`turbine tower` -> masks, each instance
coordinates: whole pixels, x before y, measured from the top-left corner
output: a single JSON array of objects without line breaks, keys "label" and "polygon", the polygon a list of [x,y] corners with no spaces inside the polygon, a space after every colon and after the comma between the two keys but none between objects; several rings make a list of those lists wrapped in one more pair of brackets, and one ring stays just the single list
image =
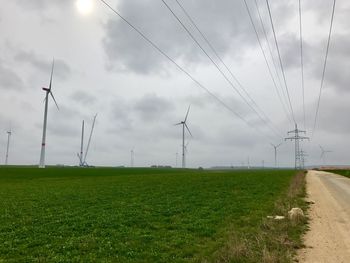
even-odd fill
[{"label": "turbine tower", "polygon": [[320,157],[323,161],[323,165],[327,164],[325,163],[326,161],[325,162],[326,157],[325,159],[325,154],[333,152],[329,150],[324,150],[324,149],[320,144],[319,146],[321,150],[321,153]]},{"label": "turbine tower", "polygon": [[277,148],[281,146],[283,144],[281,143],[277,145],[275,145],[271,143],[270,142],[271,146],[275,147],[274,148],[274,156],[275,164],[275,168],[277,168]]},{"label": "turbine tower", "polygon": [[6,154],[5,165],[8,165],[9,147],[10,145],[10,139],[12,134],[11,127],[9,131],[7,131],[8,138],[7,139],[7,145]]},{"label": "turbine tower", "polygon": [[83,119],[82,124],[81,142],[80,153],[77,154],[77,155],[79,159],[79,166],[83,166],[83,152],[84,136],[84,128],[85,124]]},{"label": "turbine tower", "polygon": [[50,80],[49,87],[43,87],[42,89],[46,92],[45,99],[44,119],[43,126],[42,142],[41,147],[41,152],[40,157],[39,168],[45,168],[45,155],[46,137],[47,120],[48,110],[48,105],[49,95],[51,96],[55,103],[57,108],[59,109],[58,105],[52,92],[52,81],[54,66],[54,60],[53,60]]},{"label": "turbine tower", "polygon": [[191,136],[193,136],[192,135],[187,125],[187,120],[190,109],[190,107],[189,105],[184,121],[182,121],[174,125],[182,125],[182,168],[185,168],[186,166],[186,159],[185,157],[186,153],[185,136],[185,127]]}]

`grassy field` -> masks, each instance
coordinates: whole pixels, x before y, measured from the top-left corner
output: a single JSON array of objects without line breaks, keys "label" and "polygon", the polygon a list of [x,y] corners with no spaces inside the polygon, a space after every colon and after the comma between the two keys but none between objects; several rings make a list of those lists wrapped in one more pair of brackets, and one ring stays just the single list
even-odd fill
[{"label": "grassy field", "polygon": [[302,178],[298,181],[294,171],[210,171],[171,169],[163,169],[51,168],[44,169],[28,168],[8,168],[0,167],[0,262],[162,262],[250,262],[275,261],[277,256],[282,262],[291,260],[291,251],[300,244],[300,235],[304,229],[285,223],[272,223],[265,220],[266,216],[277,212],[284,213],[294,204],[300,202],[303,193]]},{"label": "grassy field", "polygon": [[341,175],[345,176],[350,178],[350,170],[328,170],[327,172],[335,173]]}]

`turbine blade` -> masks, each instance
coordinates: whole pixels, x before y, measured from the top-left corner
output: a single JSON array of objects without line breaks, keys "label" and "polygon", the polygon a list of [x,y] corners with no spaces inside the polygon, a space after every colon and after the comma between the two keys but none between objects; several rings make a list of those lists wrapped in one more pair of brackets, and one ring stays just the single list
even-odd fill
[{"label": "turbine blade", "polygon": [[189,105],[186,115],[184,122],[186,123],[190,109],[190,106],[192,105]]},{"label": "turbine blade", "polygon": [[50,94],[55,103],[58,110],[59,110],[59,107],[52,92],[50,90]]},{"label": "turbine blade", "polygon": [[176,124],[173,125],[175,126],[183,124],[180,122]]},{"label": "turbine blade", "polygon": [[193,136],[188,127],[186,123],[184,123],[185,126],[191,136],[192,138]]},{"label": "turbine blade", "polygon": [[52,82],[54,67],[54,60],[53,58],[51,73],[50,79],[49,90],[51,91],[52,86]]}]

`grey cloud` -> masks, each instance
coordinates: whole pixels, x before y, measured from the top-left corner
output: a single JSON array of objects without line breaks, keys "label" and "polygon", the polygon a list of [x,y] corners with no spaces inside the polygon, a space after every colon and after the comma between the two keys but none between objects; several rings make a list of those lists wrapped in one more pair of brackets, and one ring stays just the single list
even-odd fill
[{"label": "grey cloud", "polygon": [[130,105],[122,99],[120,98],[115,98],[111,104],[111,109],[109,115],[110,124],[108,130],[108,132],[112,133],[119,132],[130,132],[133,128],[133,120],[131,116],[130,109]]},{"label": "grey cloud", "polygon": [[[282,54],[281,53],[282,57],[283,65],[287,68],[300,68],[301,62],[300,40],[298,36],[288,33],[290,34],[284,34],[284,35],[280,37],[280,39],[279,43]],[[303,56],[304,64],[305,64],[309,63],[310,57],[310,53],[308,53],[304,52]],[[306,42],[303,42],[303,49],[308,51],[312,50]]]},{"label": "grey cloud", "polygon": [[349,58],[350,60],[350,34],[345,34],[343,35],[337,34],[333,36],[333,37],[329,53],[329,57],[326,74],[325,79],[326,77],[326,85],[328,83],[332,85],[340,92],[349,92],[350,75],[349,73],[350,63]]},{"label": "grey cloud", "polygon": [[[350,39],[349,41],[350,34],[334,34],[332,38],[328,56],[327,66],[325,76],[324,89],[332,89],[338,92],[344,93],[349,91],[348,84],[349,86],[350,77],[348,71],[350,67],[350,63],[348,58],[350,57]],[[311,71],[312,76],[320,83],[322,75],[325,55],[326,50],[327,38],[319,42],[318,46],[312,48],[308,48],[309,56],[308,64],[306,69]]]},{"label": "grey cloud", "polygon": [[78,120],[81,115],[78,111],[70,107],[64,105],[60,105],[60,109],[59,112],[55,106],[51,106],[48,113],[50,116],[48,122],[48,131],[54,135],[66,137],[72,137],[79,134],[80,128]]},{"label": "grey cloud", "polygon": [[[161,1],[148,1],[125,0],[119,2],[118,9],[123,15],[139,28],[167,53],[176,60],[180,60],[189,65],[199,65],[205,63],[210,63],[199,48],[193,42],[166,8],[162,5]],[[247,16],[241,2],[232,1],[222,2],[218,5],[215,1],[206,0],[187,3],[183,3],[205,33],[222,56],[228,55],[228,52],[234,50],[233,54],[230,54],[231,57],[240,57],[245,49],[251,45],[257,45],[251,26],[247,20]],[[119,70],[131,70],[138,73],[148,74],[157,71],[166,71],[169,66],[168,62],[147,43],[121,20],[113,16],[105,25],[106,34],[103,42],[105,51],[109,60],[109,68],[113,68]],[[188,24],[180,10],[171,2],[169,2],[180,16],[184,23]]]},{"label": "grey cloud", "polygon": [[52,5],[57,6],[62,6],[67,3],[71,2],[71,0],[49,0],[51,1],[43,0],[16,0],[16,1],[21,7],[32,10],[41,10],[46,9],[50,7],[52,7]]},{"label": "grey cloud", "polygon": [[[28,63],[28,64],[33,66],[39,70],[43,72],[47,72],[51,71],[52,61],[46,60],[41,58],[36,54],[33,52],[29,52],[21,50],[15,55],[15,59],[16,61]],[[55,59],[55,67],[54,76],[56,76],[63,80],[67,80],[71,74],[71,70],[67,63],[64,60],[60,59]]]},{"label": "grey cloud", "polygon": [[23,84],[24,84],[22,80],[13,70],[9,68],[0,60],[0,89],[6,90],[10,89],[11,90],[20,90],[23,88]]},{"label": "grey cloud", "polygon": [[139,114],[141,119],[145,121],[150,122],[158,120],[164,116],[165,115],[168,117],[170,110],[174,110],[174,106],[172,102],[170,100],[166,99],[160,97],[155,94],[149,94],[145,95],[140,99],[136,102],[134,108],[138,114]]},{"label": "grey cloud", "polygon": [[325,92],[323,95],[320,106],[318,122],[318,130],[330,133],[341,134],[350,134],[350,123],[347,121],[350,110],[350,106],[346,97],[342,98],[338,96],[334,96],[331,92]]},{"label": "grey cloud", "polygon": [[84,105],[90,105],[95,103],[96,101],[96,97],[93,96],[82,90],[78,90],[71,95],[71,99],[73,99],[75,101],[80,102]]}]

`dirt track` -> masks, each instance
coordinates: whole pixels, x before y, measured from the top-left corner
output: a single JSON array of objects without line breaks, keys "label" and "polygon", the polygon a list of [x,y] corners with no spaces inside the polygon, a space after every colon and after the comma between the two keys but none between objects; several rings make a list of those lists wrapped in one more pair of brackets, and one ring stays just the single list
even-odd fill
[{"label": "dirt track", "polygon": [[326,262],[328,263],[333,262],[339,263],[344,262],[350,262],[350,179],[345,177],[325,172],[309,171],[307,175],[307,185],[308,199],[315,202],[311,207],[309,212],[310,218],[310,228],[305,237],[305,242],[306,248],[299,251],[298,258],[300,262],[313,262],[317,263]]}]

